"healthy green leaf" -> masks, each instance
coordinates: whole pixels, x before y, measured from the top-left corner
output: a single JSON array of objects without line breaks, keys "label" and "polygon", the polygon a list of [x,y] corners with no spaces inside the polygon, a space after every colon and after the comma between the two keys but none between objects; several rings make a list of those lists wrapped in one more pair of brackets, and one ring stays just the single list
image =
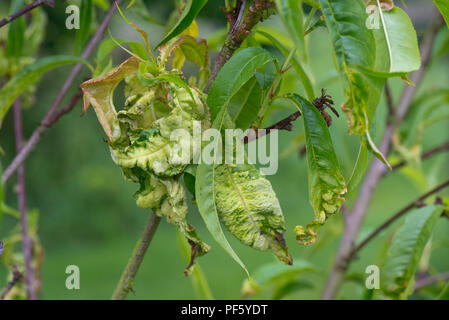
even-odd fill
[{"label": "healthy green leaf", "polygon": [[297,0],[276,0],[276,4],[277,10],[282,20],[290,35],[294,42],[299,54],[300,61],[304,62],[308,62],[308,56],[304,39],[303,21],[302,2]]},{"label": "healthy green leaf", "polygon": [[386,294],[396,298],[405,299],[413,292],[414,282],[414,276],[425,246],[431,237],[433,229],[441,215],[443,210],[442,206],[432,205],[417,209],[410,213],[402,226],[396,233],[387,254],[385,265],[382,269],[383,278],[383,287]]},{"label": "healthy green leaf", "polygon": [[85,43],[89,35],[90,28],[92,20],[92,0],[86,0],[82,1],[80,11],[80,28],[76,31],[75,40],[75,55],[79,55],[82,51]]},{"label": "healthy green leaf", "polygon": [[242,87],[235,95],[231,100],[228,105],[228,111],[231,117],[237,128],[244,130],[248,129],[251,125],[255,119],[255,115],[257,115],[261,107],[262,103],[262,95],[263,91],[256,77],[253,77],[245,84]]},{"label": "healthy green leaf", "polygon": [[[21,16],[10,23],[6,48],[6,57],[18,59],[23,53],[25,42],[25,31],[26,25],[24,16]],[[10,14],[14,13],[18,11],[24,7],[24,0],[13,0],[11,7]]]},{"label": "healthy green leaf", "polygon": [[446,22],[446,24],[449,28],[449,5],[447,1],[445,0],[434,0],[435,5],[437,6],[443,17]]},{"label": "healthy green leaf", "polygon": [[180,34],[187,28],[188,28],[204,6],[208,0],[188,0],[181,15],[178,20],[176,24],[161,41],[156,47],[157,48],[163,45],[173,38]]},{"label": "healthy green leaf", "polygon": [[[308,99],[313,100],[315,96],[314,95],[312,82],[299,62],[295,57],[292,57],[291,62],[301,81],[305,91]],[[264,31],[258,31],[258,33],[262,35],[268,39],[272,44],[280,50],[282,54],[287,58],[289,51],[286,46],[283,45],[278,39],[274,37],[270,34]]]},{"label": "healthy green leaf", "polygon": [[372,106],[376,107],[380,97],[379,90],[376,90],[374,95],[370,98],[373,92],[371,82],[356,68],[363,68],[370,69],[374,68],[376,61],[376,51],[375,40],[372,31],[366,27],[365,21],[367,17],[364,4],[361,0],[348,1],[328,0],[320,0],[323,14],[331,39],[336,62],[336,66],[342,80],[346,98],[346,102],[342,108],[347,114],[350,132],[358,134],[361,138],[361,142],[371,149],[376,156],[389,166],[388,162],[375,145],[369,131],[375,110]]},{"label": "healthy green leaf", "polygon": [[207,103],[210,109],[212,122],[217,116],[222,109],[227,107],[232,98],[255,74],[256,70],[262,67],[272,60],[271,55],[264,49],[251,47],[241,50],[230,59],[223,67],[218,74],[210,89],[207,100]]},{"label": "healthy green leaf", "polygon": [[82,63],[90,66],[86,60],[78,57],[66,55],[56,56],[46,57],[26,66],[18,73],[11,78],[3,87],[0,91],[0,126],[5,116],[15,99],[28,87],[35,84],[43,74],[59,66],[74,63]]},{"label": "healthy green leaf", "polygon": [[386,61],[384,66],[375,65],[374,75],[378,74],[385,77],[394,75],[399,76],[418,70],[420,67],[421,62],[416,32],[410,19],[406,13],[397,6],[392,9],[387,11],[381,10],[379,12],[381,22],[381,29],[378,30],[374,29],[373,32],[376,39],[376,45],[381,47],[382,51],[377,50],[376,60]]},{"label": "healthy green leaf", "polygon": [[315,220],[304,228],[300,226],[295,227],[296,238],[299,244],[310,244],[315,242],[318,229],[329,217],[337,212],[345,200],[343,196],[347,191],[346,185],[342,175],[327,124],[323,117],[317,108],[304,98],[296,94],[286,96],[297,105],[303,116],[306,138],[309,192],[309,200],[313,208],[315,215]]}]

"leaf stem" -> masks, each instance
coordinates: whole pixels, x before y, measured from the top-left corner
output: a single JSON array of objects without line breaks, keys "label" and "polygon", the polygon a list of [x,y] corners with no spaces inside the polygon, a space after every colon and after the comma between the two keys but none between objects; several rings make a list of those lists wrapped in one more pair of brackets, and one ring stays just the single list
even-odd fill
[{"label": "leaf stem", "polygon": [[[34,291],[34,278],[32,266],[32,242],[28,230],[26,203],[26,193],[25,170],[24,166],[22,163],[18,169],[18,204],[20,212],[20,220],[22,232],[22,248],[26,269],[25,280],[27,287],[27,296],[29,300],[35,300],[36,298]],[[21,104],[20,97],[15,100],[13,110],[14,108],[14,127],[16,146],[17,153],[22,149],[23,140],[21,108]]]},{"label": "leaf stem", "polygon": [[22,9],[8,17],[1,20],[0,23],[0,28],[4,26],[23,15],[39,6],[44,5],[46,5],[50,7],[54,7],[54,1],[52,0],[37,0]]},{"label": "leaf stem", "polygon": [[132,289],[133,282],[141,264],[144,258],[146,252],[152,240],[161,219],[161,218],[153,213],[151,213],[148,220],[145,225],[141,236],[137,242],[133,252],[112,296],[111,300],[124,300],[128,294]]}]

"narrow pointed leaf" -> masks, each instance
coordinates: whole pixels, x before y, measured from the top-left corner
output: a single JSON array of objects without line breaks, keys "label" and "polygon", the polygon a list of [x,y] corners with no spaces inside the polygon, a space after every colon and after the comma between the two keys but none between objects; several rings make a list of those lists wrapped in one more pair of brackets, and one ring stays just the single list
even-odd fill
[{"label": "narrow pointed leaf", "polygon": [[157,48],[163,45],[181,33],[187,28],[188,28],[204,6],[208,0],[188,0],[185,5],[184,9],[176,24],[167,34],[156,47]]},{"label": "narrow pointed leaf", "polygon": [[89,35],[90,28],[92,19],[92,0],[85,0],[81,2],[80,15],[80,28],[76,31],[75,40],[75,56],[80,54],[87,39]]},{"label": "narrow pointed leaf", "polygon": [[33,63],[28,65],[10,79],[0,90],[0,126],[6,114],[14,101],[26,88],[35,84],[43,74],[57,67],[74,63],[83,63],[89,66],[89,63],[84,59],[74,56],[63,55],[59,56],[53,56],[40,59]]},{"label": "narrow pointed leaf", "polygon": [[445,21],[447,26],[449,27],[449,3],[446,1],[448,0],[434,0],[435,5],[437,6]]},{"label": "narrow pointed leaf", "polygon": [[404,299],[413,292],[414,278],[419,262],[425,247],[431,236],[434,228],[443,211],[443,207],[431,205],[422,208],[416,209],[408,215],[404,223],[396,233],[392,241],[392,243],[387,253],[385,264],[382,269],[382,281],[381,285],[387,295],[397,298]]}]

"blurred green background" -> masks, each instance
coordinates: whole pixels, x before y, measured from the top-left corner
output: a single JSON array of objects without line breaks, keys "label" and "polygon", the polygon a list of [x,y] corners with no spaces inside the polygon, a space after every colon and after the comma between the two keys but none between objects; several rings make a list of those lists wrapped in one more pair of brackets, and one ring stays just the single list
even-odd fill
[{"label": "blurred green background", "polygon": [[[60,120],[41,141],[26,162],[28,207],[38,209],[40,214],[39,233],[45,252],[42,274],[43,287],[41,298],[46,299],[109,299],[149,214],[138,208],[132,196],[137,186],[124,181],[120,171],[111,160],[107,146],[103,141],[104,134],[92,109],[82,118],[80,102],[75,110]],[[297,145],[293,151],[279,161],[278,174],[268,177],[279,198],[287,223],[286,239],[292,256],[307,260],[316,265],[321,273],[300,275],[312,286],[294,292],[285,298],[315,299],[320,297],[325,279],[334,259],[342,226],[341,215],[336,215],[321,230],[318,243],[310,247],[302,247],[294,241],[293,227],[298,224],[304,224],[312,220],[313,212],[308,202],[306,160],[299,157]],[[135,296],[130,294],[130,299],[194,299],[195,295],[189,278],[183,275],[185,264],[177,243],[175,227],[162,221],[134,283]],[[423,162],[424,179],[417,171],[407,169],[392,173],[379,184],[361,233],[361,237],[404,205],[449,176],[448,153],[443,153]],[[211,252],[198,260],[208,280],[214,297],[218,299],[238,299],[245,273],[211,238],[196,208],[190,205],[189,220],[198,230],[201,237],[212,246]],[[327,32],[321,27],[308,37],[316,95],[323,86],[332,95],[338,110],[343,101],[342,88],[337,80]],[[54,8],[44,8],[49,17],[44,44],[39,53],[40,57],[56,54],[73,54],[74,31],[65,29],[65,7],[73,1],[63,4],[58,2]],[[48,74],[40,81],[35,105],[23,112],[25,137],[29,137],[49,106],[70,71],[70,67],[62,67]],[[347,134],[346,118],[343,114],[339,119],[334,118],[331,132],[345,178],[349,177],[358,152],[358,138]],[[147,31],[153,44],[161,39],[166,29],[155,21],[167,21],[174,6],[171,1],[145,1],[152,20],[131,11],[126,15]],[[396,223],[364,249],[351,267],[349,276],[364,272],[367,265],[379,263],[381,253],[393,231],[401,223]],[[432,241],[435,245],[431,257],[432,270],[449,271],[449,220],[441,220]],[[202,11],[198,20],[200,36],[207,37],[225,26],[224,17],[219,8],[223,3],[218,0],[211,0]],[[434,87],[449,87],[449,56],[433,61],[419,93]],[[269,253],[256,251],[242,245],[229,234],[229,240],[251,271],[276,259]],[[432,1],[405,1],[409,5],[405,9],[412,17],[419,36],[423,34],[432,12]],[[15,153],[12,117],[11,111],[1,127],[0,144],[6,154],[0,158],[3,167],[9,164]],[[423,151],[438,145],[449,138],[448,120],[437,123],[423,135]],[[139,40],[135,32],[117,15],[111,25],[111,33],[118,38]],[[81,273],[81,290],[68,291],[65,286],[66,266],[79,265]],[[280,131],[279,154],[285,153],[302,129],[302,119],[297,119],[293,132]],[[356,276],[353,281],[346,281],[339,298],[357,299],[362,297],[363,284]],[[276,104],[267,123],[275,121],[294,111],[293,105]],[[283,89],[302,93],[302,88],[293,71],[288,71]],[[16,207],[16,177],[7,182],[6,203]],[[377,113],[377,138],[382,133],[386,107],[383,97]],[[0,229],[0,239],[5,236],[17,221],[5,215]],[[405,84],[397,78],[390,82],[396,102]],[[263,23],[284,32],[278,17],[274,16]],[[116,64],[125,59],[127,54],[116,48],[113,53]],[[6,270],[0,266],[0,288],[6,284]],[[1,1],[0,12],[6,13],[10,1]],[[76,83],[80,83],[89,74],[86,68]],[[77,90],[74,86],[66,100]],[[437,45],[445,35],[439,34]],[[425,298],[425,293],[414,297]],[[273,48],[266,47],[277,55]]]}]

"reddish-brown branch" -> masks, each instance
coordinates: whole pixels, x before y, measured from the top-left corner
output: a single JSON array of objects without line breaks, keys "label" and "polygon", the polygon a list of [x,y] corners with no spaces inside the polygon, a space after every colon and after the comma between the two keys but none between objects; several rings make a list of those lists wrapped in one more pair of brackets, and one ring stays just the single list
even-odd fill
[{"label": "reddish-brown branch", "polygon": [[13,267],[13,277],[12,279],[6,286],[3,290],[0,297],[0,300],[3,300],[11,290],[23,277],[23,276],[18,269],[18,267],[19,266],[15,265]]},{"label": "reddish-brown branch", "polygon": [[445,188],[449,186],[449,180],[444,182],[428,192],[422,195],[418,198],[400,210],[388,219],[377,228],[369,235],[358,245],[353,249],[351,250],[343,264],[347,264],[350,260],[354,258],[357,253],[373,239],[381,232],[398,219],[414,208],[421,206],[424,200],[440,191]]},{"label": "reddish-brown branch", "polygon": [[269,13],[268,9],[272,6],[272,2],[269,0],[255,0],[253,4],[252,3],[245,14],[247,0],[243,1],[237,1],[236,7],[228,11],[225,11],[230,27],[229,31],[224,44],[216,59],[210,78],[209,78],[204,90],[207,94],[218,73],[225,63],[230,59],[233,54],[240,46],[246,38],[251,32],[252,28]]},{"label": "reddish-brown branch", "polygon": [[[32,265],[32,242],[28,232],[28,228],[26,204],[26,194],[25,171],[24,165],[22,163],[18,169],[18,187],[17,191],[18,197],[18,204],[20,212],[20,219],[22,234],[22,249],[24,257],[26,271],[25,280],[27,287],[27,295],[29,300],[35,300],[36,298],[34,291],[34,279]],[[16,146],[16,151],[19,152],[22,148],[23,141],[21,107],[20,97],[15,100],[13,108],[14,114],[14,127]]]},{"label": "reddish-brown branch", "polygon": [[296,120],[301,114],[301,113],[302,112],[298,111],[294,113],[272,125],[262,130],[253,129],[249,130],[248,134],[244,137],[244,140],[243,140],[245,144],[254,140],[262,137],[270,133],[271,131],[276,130],[284,130],[291,131],[293,127],[293,126],[292,122]]},{"label": "reddish-brown branch", "polygon": [[431,276],[417,280],[415,284],[414,289],[415,291],[420,289],[424,287],[435,283],[439,281],[444,281],[449,280],[449,272],[444,272],[446,273],[436,274],[438,275]]},{"label": "reddish-brown branch", "polygon": [[32,3],[26,6],[22,9],[8,17],[1,20],[0,23],[0,28],[4,26],[23,15],[38,7],[42,5],[46,5],[50,7],[54,7],[54,1],[52,0],[37,0]]},{"label": "reddish-brown branch", "polygon": [[[82,64],[77,64],[73,69],[67,78],[47,112],[44,116],[39,126],[35,130],[25,145],[15,157],[2,176],[2,182],[5,183],[20,165],[28,156],[45,133],[52,124],[51,122],[58,107],[69,90],[82,68]],[[98,43],[101,39],[109,24],[116,10],[116,6],[113,4],[101,23],[92,39],[88,44],[81,56],[82,58],[87,59],[91,54]],[[115,2],[119,5],[124,0],[116,0]]]}]

